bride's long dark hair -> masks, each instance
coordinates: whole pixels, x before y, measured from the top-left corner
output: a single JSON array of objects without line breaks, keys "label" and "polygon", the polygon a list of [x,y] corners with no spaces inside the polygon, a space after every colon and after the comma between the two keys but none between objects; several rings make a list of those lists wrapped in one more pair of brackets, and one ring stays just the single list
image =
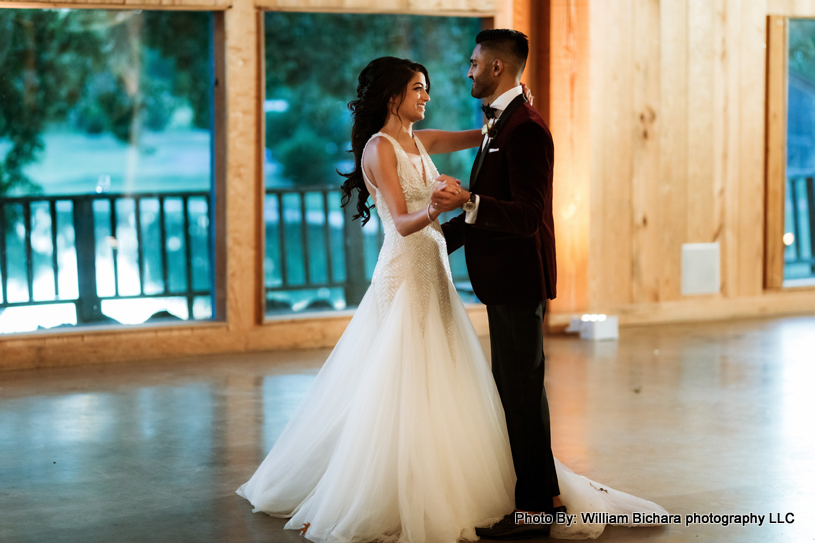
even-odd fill
[{"label": "bride's long dark hair", "polygon": [[425,75],[428,93],[430,86],[429,74],[424,66],[407,59],[401,59],[394,57],[380,57],[370,62],[362,71],[358,80],[357,99],[348,103],[348,107],[352,114],[353,124],[351,140],[355,163],[354,168],[350,173],[337,172],[347,178],[342,187],[342,207],[349,203],[355,190],[359,192],[356,209],[358,213],[352,218],[362,218],[363,226],[370,219],[371,207],[367,202],[370,195],[362,177],[362,154],[364,147],[372,135],[379,131],[384,126],[389,110],[389,101],[396,96],[400,98],[396,105],[397,109],[405,97],[410,80],[419,72]]}]

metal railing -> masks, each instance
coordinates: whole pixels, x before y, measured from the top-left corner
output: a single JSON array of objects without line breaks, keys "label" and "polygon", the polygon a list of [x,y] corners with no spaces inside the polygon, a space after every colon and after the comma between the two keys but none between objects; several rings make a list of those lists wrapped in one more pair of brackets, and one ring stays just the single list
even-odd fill
[{"label": "metal railing", "polygon": [[[109,320],[102,312],[101,301],[108,300],[171,297],[186,297],[189,318],[193,318],[193,306],[195,297],[211,296],[211,279],[207,270],[205,280],[194,278],[192,250],[195,236],[205,247],[207,268],[212,269],[209,230],[211,208],[209,192],[177,192],[179,193],[95,194],[46,196],[0,197],[0,287],[2,294],[0,309],[67,302],[75,304],[78,325]],[[53,277],[53,295],[35,299],[35,252],[31,235],[40,226],[39,221],[46,225],[50,221],[50,266]],[[122,227],[119,208],[132,201],[132,209],[126,216],[129,233],[135,235],[135,259],[138,272],[138,292],[123,295],[119,255]],[[22,243],[23,263],[27,300],[10,300],[9,283],[10,276],[9,241],[16,236]],[[105,240],[112,253],[112,293],[100,293],[99,276],[99,254],[104,245],[97,237],[106,230],[109,234]],[[75,253],[76,283],[69,288],[73,295],[60,292],[60,273],[66,271],[60,263],[60,250]],[[167,202],[180,202],[182,240],[168,234]],[[170,268],[170,253],[182,247],[167,247],[170,240],[184,247],[183,281],[177,280],[177,266]],[[199,216],[206,216],[205,224],[191,228],[191,202],[201,202]],[[149,251],[160,260],[160,275],[148,277],[146,264]],[[158,225],[153,226],[144,225],[144,217],[149,214]],[[157,222],[152,210],[145,212],[145,207],[153,208],[158,215]],[[37,210],[37,222],[32,217],[32,210]],[[150,230],[156,228],[159,234],[152,236]],[[131,280],[125,290],[133,290]]]},{"label": "metal railing", "polygon": [[[184,297],[189,318],[193,318],[194,301],[200,297],[211,297],[214,280],[211,243],[211,209],[209,192],[196,192],[0,197],[0,309],[60,303],[75,304],[77,325],[109,321],[102,311],[102,301],[148,298]],[[356,206],[340,207],[340,188],[333,185],[266,189],[265,211],[266,245],[265,295],[267,300],[294,292],[324,289],[341,289],[346,307],[358,305],[367,289],[385,233],[374,208],[370,223],[364,228],[352,217]],[[454,278],[459,285],[468,281],[461,254],[459,264],[453,266]],[[53,287],[43,296],[43,276],[50,282],[53,275]],[[12,279],[17,287],[9,292]]]},{"label": "metal railing", "polygon": [[[340,190],[335,185],[285,188],[267,188],[265,205],[266,249],[267,263],[271,263],[273,269],[266,268],[266,291],[268,300],[270,294],[300,290],[327,288],[346,288],[346,303],[351,306],[359,303],[356,294],[366,282],[362,248],[362,229],[343,215],[339,228],[342,233],[342,244],[331,243],[332,229],[337,231],[337,220],[332,221],[340,212],[339,202]],[[314,263],[319,258],[324,264],[318,275]],[[291,254],[296,247],[299,254]]]},{"label": "metal railing", "polygon": [[791,209],[791,217],[793,238],[785,259],[785,266],[805,264],[810,266],[810,272],[815,276],[815,174],[807,175],[787,175],[787,187],[789,202]]},{"label": "metal railing", "polygon": [[[369,224],[362,228],[359,220],[352,220],[356,210],[355,201],[344,209],[340,205],[340,187],[323,185],[285,188],[265,188],[266,197],[264,218],[266,231],[266,257],[273,270],[267,265],[265,287],[267,301],[284,292],[326,288],[343,288],[346,306],[355,306],[360,302],[370,283],[373,268],[384,239],[384,230],[374,207]],[[462,263],[453,267],[454,282],[466,283],[469,279]]]}]

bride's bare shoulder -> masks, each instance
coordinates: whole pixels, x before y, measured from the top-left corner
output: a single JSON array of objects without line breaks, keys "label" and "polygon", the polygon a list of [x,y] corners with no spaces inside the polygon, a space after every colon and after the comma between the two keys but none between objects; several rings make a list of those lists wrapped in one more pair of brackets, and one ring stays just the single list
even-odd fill
[{"label": "bride's bare shoulder", "polygon": [[376,136],[367,143],[363,159],[363,164],[372,166],[380,164],[384,165],[389,164],[396,164],[397,160],[394,146],[386,137]]}]

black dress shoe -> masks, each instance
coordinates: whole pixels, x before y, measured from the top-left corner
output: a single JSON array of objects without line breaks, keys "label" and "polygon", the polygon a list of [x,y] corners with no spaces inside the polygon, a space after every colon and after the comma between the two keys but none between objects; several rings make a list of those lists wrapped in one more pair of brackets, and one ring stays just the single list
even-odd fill
[{"label": "black dress shoe", "polygon": [[536,538],[545,538],[549,536],[551,525],[547,523],[525,524],[517,524],[515,521],[515,512],[509,514],[490,528],[475,528],[476,533],[479,537],[484,539],[507,540],[529,539]]}]

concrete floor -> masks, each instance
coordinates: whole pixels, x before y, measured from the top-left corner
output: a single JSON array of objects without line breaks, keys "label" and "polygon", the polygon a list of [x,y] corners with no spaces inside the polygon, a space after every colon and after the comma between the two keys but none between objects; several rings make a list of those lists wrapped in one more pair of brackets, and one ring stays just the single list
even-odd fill
[{"label": "concrete floor", "polygon": [[[304,542],[295,532],[282,530],[283,520],[251,512],[250,504],[233,493],[253,472],[279,434],[328,353],[326,350],[214,356],[192,360],[0,373],[0,542]],[[624,328],[619,342],[589,343],[570,336],[547,337],[547,384],[553,420],[553,441],[556,456],[577,472],[611,486],[656,501],[673,513],[764,514],[764,526],[674,525],[661,528],[609,528],[600,541],[711,542],[815,541],[815,316],[780,319]],[[783,517],[793,512],[794,524],[769,523]]]}]

